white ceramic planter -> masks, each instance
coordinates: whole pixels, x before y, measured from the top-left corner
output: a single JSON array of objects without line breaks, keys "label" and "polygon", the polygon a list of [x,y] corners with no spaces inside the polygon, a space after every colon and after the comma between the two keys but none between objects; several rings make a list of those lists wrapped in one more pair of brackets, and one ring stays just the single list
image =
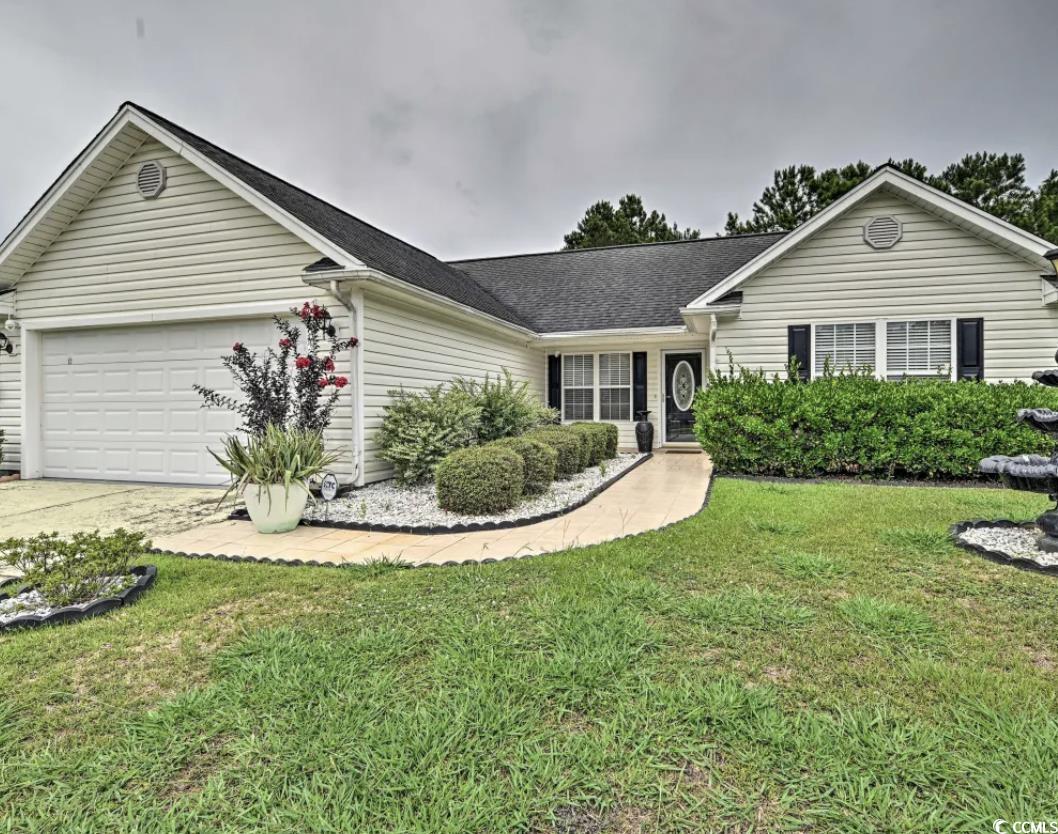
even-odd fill
[{"label": "white ceramic planter", "polygon": [[250,484],[244,490],[243,497],[248,513],[258,532],[267,534],[288,532],[296,528],[301,519],[309,497],[308,490],[295,483],[287,491],[283,484],[263,485]]}]

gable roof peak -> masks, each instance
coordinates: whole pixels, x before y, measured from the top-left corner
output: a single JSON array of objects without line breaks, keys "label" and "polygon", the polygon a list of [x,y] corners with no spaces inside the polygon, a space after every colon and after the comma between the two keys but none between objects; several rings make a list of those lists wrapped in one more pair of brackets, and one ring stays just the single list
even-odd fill
[{"label": "gable roof peak", "polygon": [[894,164],[887,162],[879,167],[863,181],[793,230],[784,238],[735,271],[688,305],[688,310],[703,309],[763,270],[812,235],[881,188],[892,189],[905,199],[974,232],[984,239],[1034,264],[1047,266],[1045,254],[1054,245],[1018,227],[902,171]]}]

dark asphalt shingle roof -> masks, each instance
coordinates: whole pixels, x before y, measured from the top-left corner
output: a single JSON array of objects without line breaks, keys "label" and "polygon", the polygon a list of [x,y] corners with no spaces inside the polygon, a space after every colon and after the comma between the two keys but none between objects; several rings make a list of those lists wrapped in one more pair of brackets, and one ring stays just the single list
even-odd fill
[{"label": "dark asphalt shingle roof", "polygon": [[255,166],[137,104],[128,104],[308,226],[346,252],[357,257],[370,267],[407,282],[517,325],[529,326],[518,314],[498,301],[467,275],[423,251],[365,222]]},{"label": "dark asphalt shingle roof", "polygon": [[[680,309],[782,237],[783,233],[738,236],[671,243],[624,246],[472,260],[446,263],[232,154],[131,101],[129,105],[339,247],[374,269],[508,322],[540,332],[551,332],[681,325]],[[312,266],[323,269],[324,261]]]},{"label": "dark asphalt shingle roof", "polygon": [[556,332],[677,325],[683,324],[679,310],[786,235],[779,232],[664,243],[598,248],[452,262],[540,332]]}]

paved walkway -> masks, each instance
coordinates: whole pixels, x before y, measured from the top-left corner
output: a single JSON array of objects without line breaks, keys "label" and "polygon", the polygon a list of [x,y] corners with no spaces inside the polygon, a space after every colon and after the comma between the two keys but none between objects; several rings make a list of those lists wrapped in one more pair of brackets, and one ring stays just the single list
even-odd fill
[{"label": "paved walkway", "polygon": [[511,529],[453,534],[419,535],[353,531],[331,528],[302,526],[289,533],[277,535],[258,535],[249,521],[233,520],[201,526],[180,533],[155,538],[154,544],[157,549],[193,554],[205,554],[357,564],[387,558],[422,564],[519,557],[598,543],[658,528],[695,514],[702,506],[711,474],[711,463],[704,453],[658,453],[580,509],[551,520]]}]

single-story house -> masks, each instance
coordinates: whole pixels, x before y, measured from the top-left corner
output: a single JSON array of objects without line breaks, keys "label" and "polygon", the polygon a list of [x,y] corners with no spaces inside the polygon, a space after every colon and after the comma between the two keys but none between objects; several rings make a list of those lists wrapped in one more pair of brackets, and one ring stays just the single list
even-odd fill
[{"label": "single-story house", "polygon": [[625,446],[634,445],[635,413],[649,409],[658,447],[693,444],[689,398],[715,372],[733,363],[780,374],[795,355],[804,374],[819,374],[825,363],[871,365],[883,376],[942,374],[991,380],[1025,379],[1050,360],[1058,341],[1058,292],[1049,243],[887,166],[791,233],[765,234],[445,262],[342,211],[136,104],[126,103],[0,245],[0,322],[14,352],[0,351],[0,428],[7,434],[2,467],[29,477],[56,477],[213,484],[224,479],[206,450],[236,425],[232,414],[201,409],[194,382],[225,390],[231,383],[219,360],[236,340],[258,350],[276,338],[269,319],[311,296],[333,308],[343,336],[359,337],[339,371],[350,378],[327,441],[344,450],[339,472],[358,485],[388,477],[373,440],[391,389],[420,389],[459,376],[481,377],[507,369],[560,411],[563,419],[613,421]]}]

